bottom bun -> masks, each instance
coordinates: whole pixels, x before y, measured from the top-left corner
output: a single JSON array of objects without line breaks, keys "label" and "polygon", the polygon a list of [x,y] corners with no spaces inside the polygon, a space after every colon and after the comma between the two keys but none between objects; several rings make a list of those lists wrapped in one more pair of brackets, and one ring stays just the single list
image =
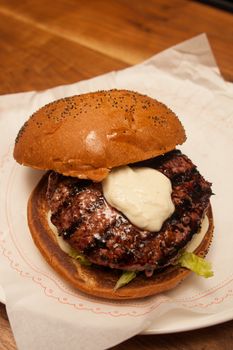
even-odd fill
[{"label": "bottom bun", "polygon": [[[131,299],[140,298],[153,295],[170,290],[175,287],[192,272],[188,269],[177,266],[170,266],[160,272],[154,272],[153,276],[148,278],[142,272],[127,285],[115,291],[114,287],[122,272],[120,270],[101,267],[95,265],[87,266],[82,265],[76,260],[72,258],[59,247],[56,237],[48,222],[48,204],[46,198],[46,193],[48,177],[48,172],[42,178],[32,193],[28,203],[28,223],[34,241],[41,253],[47,261],[59,274],[75,288],[90,295],[110,299]],[[204,238],[199,246],[195,251],[197,255],[203,257],[207,254],[213,235],[213,217],[211,207],[209,207],[207,214],[209,221],[209,226]]]}]

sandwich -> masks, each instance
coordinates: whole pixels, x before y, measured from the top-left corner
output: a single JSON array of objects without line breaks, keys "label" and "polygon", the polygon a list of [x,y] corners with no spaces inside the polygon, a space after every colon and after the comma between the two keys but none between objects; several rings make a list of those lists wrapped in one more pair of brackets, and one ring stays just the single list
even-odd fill
[{"label": "sandwich", "polygon": [[166,291],[175,287],[193,271],[204,277],[212,276],[211,266],[204,258],[208,251],[213,236],[213,218],[210,201],[212,193],[211,183],[205,180],[191,160],[176,147],[186,140],[184,128],[176,115],[168,107],[154,99],[136,92],[124,90],[110,90],[83,94],[61,99],[46,105],[33,114],[23,126],[16,137],[14,152],[14,157],[17,162],[23,165],[47,171],[32,192],[28,202],[28,224],[33,240],[43,256],[56,272],[76,289],[89,295],[111,299],[132,299],[145,297]]}]

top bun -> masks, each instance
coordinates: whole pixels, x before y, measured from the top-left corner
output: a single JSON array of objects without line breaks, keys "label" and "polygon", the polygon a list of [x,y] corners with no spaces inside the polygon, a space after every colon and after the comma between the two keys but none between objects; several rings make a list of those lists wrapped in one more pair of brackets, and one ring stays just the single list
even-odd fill
[{"label": "top bun", "polygon": [[64,98],[48,104],[33,114],[20,130],[15,142],[14,157],[18,163],[36,168],[55,171],[65,175],[100,181],[106,177],[111,168],[148,159],[165,153],[175,148],[177,144],[182,144],[186,139],[183,127],[175,114],[163,104],[147,96],[135,92],[124,90],[109,90],[90,93]]}]

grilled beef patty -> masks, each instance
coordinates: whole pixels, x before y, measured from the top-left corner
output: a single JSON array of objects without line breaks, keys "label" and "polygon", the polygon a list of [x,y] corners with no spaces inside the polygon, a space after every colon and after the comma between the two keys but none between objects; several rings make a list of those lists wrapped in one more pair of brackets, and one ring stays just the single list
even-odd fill
[{"label": "grilled beef patty", "polygon": [[138,163],[139,166],[148,166],[159,170],[171,180],[172,186],[172,199],[175,206],[175,211],[171,217],[166,220],[159,232],[150,232],[134,226],[122,213],[108,205],[103,195],[101,183],[94,183],[90,181],[70,177],[66,177],[54,172],[50,172],[48,184],[47,196],[52,215],[51,220],[65,240],[74,248],[85,255],[92,262],[99,265],[128,270],[145,270],[147,275],[151,274],[154,270],[168,265],[176,258],[178,251],[187,244],[198,230],[209,204],[209,200],[211,193],[211,184],[202,177],[190,159],[179,151],[176,150],[150,160]]}]

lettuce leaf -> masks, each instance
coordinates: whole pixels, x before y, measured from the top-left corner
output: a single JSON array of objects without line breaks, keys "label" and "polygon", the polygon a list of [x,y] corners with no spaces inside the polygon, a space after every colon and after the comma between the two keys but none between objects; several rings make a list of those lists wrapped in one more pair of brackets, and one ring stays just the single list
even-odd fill
[{"label": "lettuce leaf", "polygon": [[79,260],[79,261],[81,265],[90,266],[91,264],[91,262],[82,254],[75,250],[76,249],[71,248],[68,254],[68,255],[74,259]]},{"label": "lettuce leaf", "polygon": [[136,271],[123,271],[123,272],[121,276],[118,280],[114,288],[114,292],[115,291],[120,288],[126,285],[130,282],[135,278],[137,274]]},{"label": "lettuce leaf", "polygon": [[200,257],[199,257],[193,253],[185,251],[180,257],[179,259],[179,263],[181,266],[189,269],[197,274],[206,278],[212,277],[214,274],[212,270],[211,263]]}]

